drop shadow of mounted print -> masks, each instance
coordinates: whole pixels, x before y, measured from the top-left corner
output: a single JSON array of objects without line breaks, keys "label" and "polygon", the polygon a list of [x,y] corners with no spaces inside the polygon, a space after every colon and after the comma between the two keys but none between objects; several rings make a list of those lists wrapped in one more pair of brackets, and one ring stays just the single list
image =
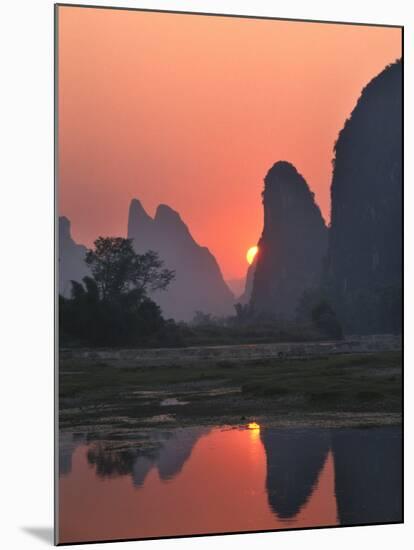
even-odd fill
[{"label": "drop shadow of mounted print", "polygon": [[402,27],[63,5],[56,5],[56,147],[58,210],[57,298],[58,328],[56,474],[56,544],[61,544],[392,523],[402,523],[402,436],[403,92]]}]

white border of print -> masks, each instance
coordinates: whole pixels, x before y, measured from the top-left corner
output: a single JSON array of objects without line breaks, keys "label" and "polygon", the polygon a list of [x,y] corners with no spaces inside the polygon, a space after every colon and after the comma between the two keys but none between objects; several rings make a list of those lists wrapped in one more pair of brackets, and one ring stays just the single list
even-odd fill
[{"label": "white border of print", "polygon": [[[2,480],[1,511],[2,524],[1,543],[8,550],[32,550],[52,543],[53,501],[53,142],[53,0],[10,0],[2,3],[0,23],[1,81],[0,92],[1,148],[0,175],[1,189],[0,213],[1,257],[0,281],[1,389],[2,451],[0,455]],[[333,2],[329,0],[293,0],[283,3],[266,0],[214,0],[94,1],[83,0],[83,4],[280,17],[306,19],[405,25],[405,98],[414,97],[413,75],[414,21],[410,3],[403,0]],[[219,545],[223,550],[247,549],[253,545],[259,550],[277,547],[287,550],[298,548],[347,550],[351,547],[375,546],[376,550],[408,547],[409,537],[414,538],[413,515],[413,436],[405,429],[406,464],[405,481],[405,525],[396,525],[242,535],[119,543],[112,543],[110,549],[133,547],[168,550],[179,548],[197,550]],[[405,427],[410,426],[413,414],[412,399],[408,399],[412,379],[413,347],[411,343],[414,305],[413,300],[414,260],[407,247],[414,237],[414,217],[410,211],[414,207],[413,170],[413,101],[407,100],[405,108],[405,150],[412,153],[405,155],[405,235],[406,251],[405,262],[406,298],[405,377],[406,394]]]}]

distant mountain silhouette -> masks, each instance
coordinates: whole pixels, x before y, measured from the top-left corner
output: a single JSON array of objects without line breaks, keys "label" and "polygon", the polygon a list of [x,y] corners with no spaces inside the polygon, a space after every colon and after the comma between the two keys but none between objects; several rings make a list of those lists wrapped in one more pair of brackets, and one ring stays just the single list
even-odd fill
[{"label": "distant mountain silhouette", "polygon": [[128,237],[133,239],[135,249],[139,253],[143,253],[150,249],[156,251],[164,262],[166,268],[175,270],[176,276],[166,292],[157,292],[153,299],[161,306],[164,316],[179,320],[190,321],[197,310],[216,315],[228,315],[233,313],[234,298],[224,280],[218,264],[215,258],[208,249],[197,244],[191,235],[187,226],[182,220],[178,213],[166,205],[160,204],[153,219],[146,213],[139,200],[135,199],[130,203],[128,223]]},{"label": "distant mountain silhouette", "polygon": [[242,304],[249,304],[253,285],[254,274],[256,265],[256,257],[252,263],[247,268],[245,277],[240,279],[236,279],[231,281],[227,281],[227,283],[233,292],[235,297],[235,301]]},{"label": "distant mountain silhouette", "polygon": [[245,286],[246,280],[245,276],[240,278],[230,279],[228,279],[225,281],[227,285],[233,294],[237,301],[239,296],[243,294]]},{"label": "distant mountain silhouette", "polygon": [[394,427],[384,427],[372,429],[342,429],[332,430],[332,448],[334,456],[335,472],[335,491],[337,499],[338,513],[341,525],[382,523],[402,521],[402,452],[401,429]]},{"label": "distant mountain silhouette", "polygon": [[59,293],[70,298],[71,288],[70,280],[81,281],[83,277],[90,273],[84,261],[85,255],[87,250],[85,246],[76,243],[71,236],[71,221],[66,217],[62,215],[59,219]]},{"label": "distant mountain silhouette", "polygon": [[263,194],[264,218],[264,226],[262,235],[258,244],[259,250],[257,257],[250,304],[256,313],[267,313],[277,318],[292,319],[303,291],[319,284],[322,268],[322,261],[326,253],[328,233],[319,209],[306,182],[293,165],[283,160],[273,165],[266,176]]},{"label": "distant mountain silhouette", "polygon": [[267,470],[266,487],[269,504],[278,517],[285,519],[292,519],[300,510],[310,497],[315,486],[327,456],[330,446],[330,438],[327,430],[315,428],[303,430],[291,428],[287,429],[261,430],[261,439],[265,449],[267,460]]},{"label": "distant mountain silhouette", "polygon": [[248,267],[245,279],[245,283],[243,293],[239,296],[238,301],[243,304],[247,304],[250,302],[253,286],[254,277],[255,273],[256,265],[256,261],[257,255],[252,264]]},{"label": "distant mountain silhouette", "polygon": [[328,269],[334,306],[347,332],[367,333],[401,331],[402,243],[402,62],[396,62],[385,69],[365,87],[352,113],[340,133],[335,148],[334,172],[331,191],[332,205]]}]

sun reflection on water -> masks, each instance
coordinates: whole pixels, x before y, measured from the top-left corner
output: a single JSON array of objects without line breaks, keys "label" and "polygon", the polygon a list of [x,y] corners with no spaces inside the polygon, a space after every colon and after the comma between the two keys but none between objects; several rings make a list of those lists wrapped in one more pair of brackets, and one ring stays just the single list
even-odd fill
[{"label": "sun reflection on water", "polygon": [[250,432],[252,436],[252,437],[257,438],[260,434],[260,426],[258,423],[254,422],[251,422],[247,424],[247,428]]}]

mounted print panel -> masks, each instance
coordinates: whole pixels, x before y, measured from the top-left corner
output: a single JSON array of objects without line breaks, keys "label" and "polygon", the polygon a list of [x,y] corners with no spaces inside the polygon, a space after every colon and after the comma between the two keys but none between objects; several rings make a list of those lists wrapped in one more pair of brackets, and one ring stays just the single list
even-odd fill
[{"label": "mounted print panel", "polygon": [[56,543],[61,544],[402,522],[402,137],[402,27],[63,5],[56,5],[56,138],[58,346],[56,418]]}]

